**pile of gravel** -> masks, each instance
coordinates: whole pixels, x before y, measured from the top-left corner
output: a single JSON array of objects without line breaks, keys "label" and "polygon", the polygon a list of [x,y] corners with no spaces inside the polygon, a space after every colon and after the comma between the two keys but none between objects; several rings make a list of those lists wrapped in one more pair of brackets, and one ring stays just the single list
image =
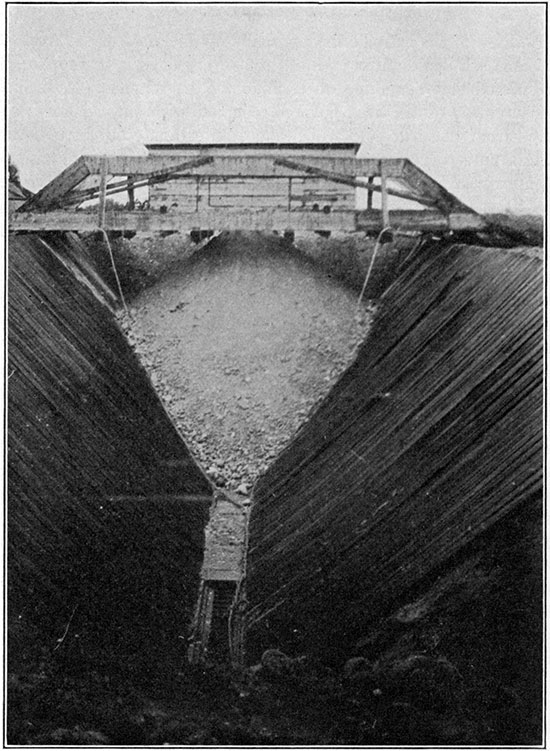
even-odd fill
[{"label": "pile of gravel", "polygon": [[167,277],[140,294],[133,302],[129,314],[120,321],[166,407],[193,452],[217,485],[247,493],[260,473],[267,468],[354,357],[355,349],[364,339],[370,324],[371,312],[357,306],[357,295],[332,280],[296,249],[285,245],[276,236],[237,233],[217,238],[186,260]]}]

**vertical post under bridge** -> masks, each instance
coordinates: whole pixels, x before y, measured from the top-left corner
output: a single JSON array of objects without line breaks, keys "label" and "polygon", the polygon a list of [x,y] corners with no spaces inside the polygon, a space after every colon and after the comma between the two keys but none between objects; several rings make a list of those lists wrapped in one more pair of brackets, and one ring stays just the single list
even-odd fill
[{"label": "vertical post under bridge", "polygon": [[103,229],[105,224],[106,198],[107,170],[107,161],[105,157],[101,157],[100,162],[100,177],[99,194],[98,217],[98,223],[100,228]]},{"label": "vertical post under bridge", "polygon": [[[367,196],[367,210],[371,210],[373,206],[373,191],[372,189],[368,189]],[[369,176],[366,184],[372,186],[374,182],[374,180],[373,176]]]},{"label": "vertical post under bridge", "polygon": [[134,182],[134,178],[130,176],[127,183],[128,203],[128,209],[132,212],[135,208],[135,199]]},{"label": "vertical post under bridge", "polygon": [[385,160],[380,160],[381,184],[381,196],[382,220],[383,228],[386,228],[390,226],[389,210],[388,205],[387,178]]}]

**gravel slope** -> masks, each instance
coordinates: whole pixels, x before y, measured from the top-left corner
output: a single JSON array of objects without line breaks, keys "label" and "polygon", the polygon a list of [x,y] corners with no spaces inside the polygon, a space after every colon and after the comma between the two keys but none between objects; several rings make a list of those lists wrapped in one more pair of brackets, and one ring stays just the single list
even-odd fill
[{"label": "gravel slope", "polygon": [[295,249],[287,247],[275,236],[237,233],[220,237],[197,252],[166,278],[142,293],[133,301],[130,315],[120,320],[167,408],[194,453],[217,484],[245,492],[290,439],[312,408],[325,396],[334,381],[353,358],[356,347],[364,339],[370,324],[371,312],[357,308],[356,295],[331,280]]}]

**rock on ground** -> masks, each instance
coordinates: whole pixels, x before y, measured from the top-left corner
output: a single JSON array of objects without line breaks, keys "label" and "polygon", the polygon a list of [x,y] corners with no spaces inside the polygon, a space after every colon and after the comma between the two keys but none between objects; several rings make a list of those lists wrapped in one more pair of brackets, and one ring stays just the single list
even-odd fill
[{"label": "rock on ground", "polygon": [[357,347],[368,331],[371,315],[364,307],[358,308],[356,295],[330,279],[296,249],[285,245],[278,237],[256,233],[235,233],[218,237],[176,268],[171,275],[140,294],[133,302],[129,316],[122,318],[122,325],[170,413],[193,452],[217,485],[247,491],[283,448],[353,358]]}]

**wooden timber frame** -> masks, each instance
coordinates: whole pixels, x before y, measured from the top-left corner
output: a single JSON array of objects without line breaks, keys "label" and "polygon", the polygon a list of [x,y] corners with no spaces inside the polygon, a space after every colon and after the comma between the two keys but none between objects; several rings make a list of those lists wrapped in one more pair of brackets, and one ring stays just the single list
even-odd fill
[{"label": "wooden timber frame", "polygon": [[[201,156],[183,162],[179,156],[82,156],[9,216],[9,231],[65,231],[90,232],[100,227],[107,231],[152,232],[182,232],[202,230],[228,230],[377,232],[385,228],[443,231],[482,228],[483,218],[407,159],[364,159],[349,157],[305,157],[298,161],[270,156]],[[136,208],[135,190],[141,187],[183,178],[263,179],[289,179],[314,177],[367,190],[367,210],[335,209],[325,212],[278,207],[212,208],[185,211],[180,209],[160,211],[146,207]],[[388,198],[392,196],[419,204],[421,209],[390,211]],[[105,204],[110,195],[127,192],[128,204],[114,210]],[[372,208],[372,197],[374,192],[381,193],[381,209]],[[99,198],[99,206],[78,206]]]},{"label": "wooden timber frame", "polygon": [[[248,541],[249,501],[228,491],[217,489],[214,495],[214,501],[210,509],[210,521],[206,528],[204,553],[199,590],[188,647],[188,661],[192,664],[200,664],[208,655],[211,636],[218,637],[218,643],[222,642],[233,664],[238,665],[242,664],[244,653],[245,606],[246,598],[244,587]],[[219,632],[212,635],[213,629]]]}]

